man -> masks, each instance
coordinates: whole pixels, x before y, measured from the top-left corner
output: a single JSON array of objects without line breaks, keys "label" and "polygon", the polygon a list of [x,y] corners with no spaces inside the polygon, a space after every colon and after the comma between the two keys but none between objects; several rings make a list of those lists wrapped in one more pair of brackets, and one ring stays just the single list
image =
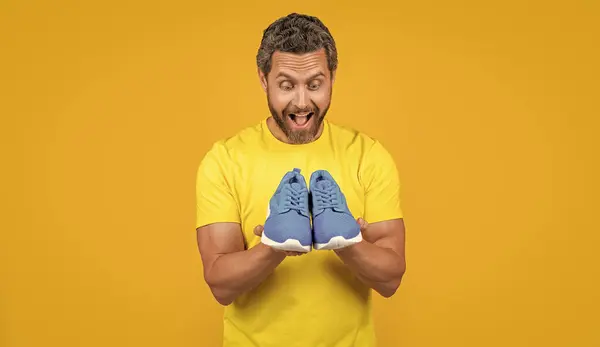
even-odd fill
[{"label": "man", "polygon": [[289,346],[316,347],[375,346],[375,340],[371,309],[371,288],[386,298],[392,296],[399,286],[405,270],[404,243],[404,227],[399,195],[400,185],[395,163],[382,144],[362,133],[330,123],[325,118],[330,103],[337,64],[336,45],[329,31],[319,19],[307,15],[291,14],[274,22],[265,30],[257,56],[258,74],[267,98],[271,116],[229,138],[216,142],[202,160],[197,175],[197,237],[204,268],[205,279],[217,301],[225,306],[224,323],[224,346]]}]

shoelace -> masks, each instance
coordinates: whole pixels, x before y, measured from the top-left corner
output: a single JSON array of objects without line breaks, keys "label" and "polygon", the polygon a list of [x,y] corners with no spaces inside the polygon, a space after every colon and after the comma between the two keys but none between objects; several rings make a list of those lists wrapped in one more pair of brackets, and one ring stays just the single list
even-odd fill
[{"label": "shoelace", "polygon": [[315,198],[314,200],[316,209],[320,209],[333,208],[338,206],[340,199],[338,195],[338,190],[333,185],[323,188],[313,188],[312,192]]},{"label": "shoelace", "polygon": [[286,194],[285,199],[283,203],[283,208],[294,210],[298,212],[304,211],[306,210],[306,206],[304,198],[304,193],[305,195],[307,189],[303,188],[297,191],[289,187],[285,187],[284,190]]}]

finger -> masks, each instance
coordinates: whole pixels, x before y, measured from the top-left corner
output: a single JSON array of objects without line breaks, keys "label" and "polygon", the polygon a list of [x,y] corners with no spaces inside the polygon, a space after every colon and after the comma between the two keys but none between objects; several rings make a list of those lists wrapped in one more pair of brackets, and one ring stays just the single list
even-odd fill
[{"label": "finger", "polygon": [[254,228],[254,234],[257,236],[261,236],[264,229],[263,226],[259,225]]}]

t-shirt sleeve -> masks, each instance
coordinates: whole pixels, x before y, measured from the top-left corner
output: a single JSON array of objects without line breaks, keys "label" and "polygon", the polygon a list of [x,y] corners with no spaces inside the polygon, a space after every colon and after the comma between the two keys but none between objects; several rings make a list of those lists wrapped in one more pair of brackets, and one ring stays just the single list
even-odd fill
[{"label": "t-shirt sleeve", "polygon": [[226,149],[222,143],[216,142],[202,160],[197,171],[196,188],[196,228],[210,224],[222,222],[235,222],[240,223],[240,215],[237,200],[234,193],[231,161]]},{"label": "t-shirt sleeve", "polygon": [[361,177],[365,190],[365,197],[364,218],[368,223],[372,223],[394,219],[403,218],[403,213],[401,208],[400,189],[400,181],[397,167],[393,158],[380,142],[375,141],[364,157],[361,172]]}]

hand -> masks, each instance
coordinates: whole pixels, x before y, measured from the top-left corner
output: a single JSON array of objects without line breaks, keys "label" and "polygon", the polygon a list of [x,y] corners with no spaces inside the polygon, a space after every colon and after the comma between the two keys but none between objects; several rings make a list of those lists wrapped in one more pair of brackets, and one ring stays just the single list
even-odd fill
[{"label": "hand", "polygon": [[[306,254],[302,252],[285,251],[276,249],[271,247],[274,251],[287,254],[285,255],[288,256],[296,256]],[[264,229],[265,228],[261,225],[259,225],[254,228],[254,234],[260,237],[261,236]]]},{"label": "hand", "polygon": [[357,222],[360,226],[360,229],[361,233],[364,233],[369,225],[368,222],[361,217],[360,216],[357,220]]},{"label": "hand", "polygon": [[[364,234],[369,226],[368,222],[361,217],[358,217],[356,221],[359,225],[361,234],[363,234],[363,241],[364,239]],[[334,250],[337,254],[347,253],[345,252],[358,244],[354,244],[349,246],[348,246]]]}]

